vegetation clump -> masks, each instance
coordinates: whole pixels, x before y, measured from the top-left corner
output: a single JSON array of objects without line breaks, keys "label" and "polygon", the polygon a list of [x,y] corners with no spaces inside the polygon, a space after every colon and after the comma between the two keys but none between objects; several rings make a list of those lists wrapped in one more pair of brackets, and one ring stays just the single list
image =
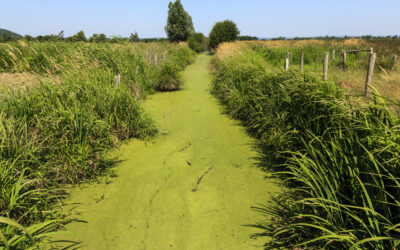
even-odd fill
[{"label": "vegetation clump", "polygon": [[206,51],[207,49],[208,44],[207,39],[202,33],[197,33],[188,38],[188,42],[187,40],[189,48],[190,48],[198,53]]}]

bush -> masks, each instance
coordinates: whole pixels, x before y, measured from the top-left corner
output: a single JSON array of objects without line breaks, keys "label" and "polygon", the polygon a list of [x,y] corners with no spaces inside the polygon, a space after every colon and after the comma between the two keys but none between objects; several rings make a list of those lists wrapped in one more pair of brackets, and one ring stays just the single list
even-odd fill
[{"label": "bush", "polygon": [[235,41],[240,33],[236,25],[233,21],[227,20],[226,20],[222,22],[217,22],[210,33],[209,38],[209,48],[213,50],[217,48],[220,43],[226,42]]},{"label": "bush", "polygon": [[181,84],[181,80],[179,76],[179,69],[176,64],[172,63],[167,63],[163,64],[160,72],[159,73],[158,81],[157,90],[162,91],[172,91],[177,90],[180,88]]},{"label": "bush", "polygon": [[188,44],[189,48],[190,48],[198,53],[202,52],[207,50],[207,40],[205,36],[201,33],[196,33],[195,35],[191,36],[188,40]]}]

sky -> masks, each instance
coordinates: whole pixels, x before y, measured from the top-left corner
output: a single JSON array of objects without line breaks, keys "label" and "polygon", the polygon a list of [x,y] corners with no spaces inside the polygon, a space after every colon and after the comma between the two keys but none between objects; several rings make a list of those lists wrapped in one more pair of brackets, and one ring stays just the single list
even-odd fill
[{"label": "sky", "polygon": [[[341,36],[378,35],[382,36],[391,35],[400,35],[400,0],[256,0],[181,0],[185,9],[192,17],[196,32],[202,32],[207,36],[216,22],[228,19],[234,21],[243,35],[249,35],[265,38],[280,37],[303,37],[332,35]],[[90,36],[94,33],[104,33],[108,36],[119,36],[128,37],[130,33],[138,32],[140,38],[166,37],[164,29],[166,24],[169,0],[150,0],[144,1],[130,0],[0,0],[0,28],[8,29],[22,35],[39,35],[56,34],[63,29],[65,36],[70,36],[81,30],[85,32],[86,36]]]}]

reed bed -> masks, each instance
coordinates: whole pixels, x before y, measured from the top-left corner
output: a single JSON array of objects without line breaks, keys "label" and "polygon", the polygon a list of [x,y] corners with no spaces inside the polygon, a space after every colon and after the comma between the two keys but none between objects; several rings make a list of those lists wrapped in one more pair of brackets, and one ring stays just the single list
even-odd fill
[{"label": "reed bed", "polygon": [[324,82],[310,73],[286,72],[273,66],[266,58],[267,54],[244,45],[240,51],[227,56],[228,52],[224,50],[224,56],[216,56],[213,62],[213,82],[212,91],[225,107],[227,113],[243,122],[251,136],[257,138],[257,147],[260,152],[259,164],[262,169],[273,173],[273,177],[279,178],[284,186],[284,191],[265,206],[256,206],[255,210],[265,215],[265,219],[254,226],[264,231],[253,237],[266,237],[265,249],[278,248],[317,249],[397,249],[400,244],[400,178],[399,163],[400,147],[399,134],[400,122],[398,114],[388,108],[386,99],[376,94],[369,100],[364,100],[358,105],[334,82]]},{"label": "reed bed", "polygon": [[[193,60],[195,54],[184,45],[160,44],[123,44],[51,43],[26,43],[21,41],[14,43],[0,44],[0,71],[12,73],[22,73],[37,76],[35,83],[20,89],[3,85],[0,94],[0,248],[15,249],[25,249],[32,246],[38,247],[43,243],[50,232],[60,228],[69,221],[60,214],[52,212],[55,207],[61,205],[65,194],[62,189],[65,184],[74,184],[87,180],[93,180],[115,164],[118,160],[108,155],[107,151],[118,146],[121,141],[131,138],[145,139],[154,136],[158,131],[152,120],[140,106],[140,99],[158,90],[174,90],[180,87],[179,71]],[[117,74],[121,75],[120,85],[116,86],[114,78]]]}]

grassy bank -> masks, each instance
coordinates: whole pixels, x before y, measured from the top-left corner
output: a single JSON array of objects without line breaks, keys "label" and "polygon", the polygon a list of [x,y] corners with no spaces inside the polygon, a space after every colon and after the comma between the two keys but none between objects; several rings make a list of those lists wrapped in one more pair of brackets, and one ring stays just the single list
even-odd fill
[{"label": "grassy bank", "polygon": [[272,204],[254,209],[266,215],[266,220],[255,226],[265,230],[259,237],[266,236],[273,238],[266,245],[266,249],[274,247],[329,248],[334,249],[343,248],[394,249],[400,245],[400,202],[399,163],[398,156],[400,152],[398,132],[400,123],[398,115],[391,112],[381,97],[355,105],[335,82],[323,82],[311,74],[294,72],[284,73],[265,59],[266,55],[246,46],[234,46],[219,51],[213,63],[213,92],[225,106],[227,113],[243,122],[251,135],[258,139],[258,147],[261,153],[260,166],[283,180],[289,191],[276,198]]},{"label": "grassy bank", "polygon": [[[185,46],[166,44],[122,44],[38,43],[17,43],[0,44],[0,71],[33,75],[34,82],[21,88],[16,88],[9,84],[1,86],[0,99],[0,233],[0,247],[23,248],[35,242],[39,242],[46,233],[62,226],[63,221],[51,211],[56,204],[61,206],[60,199],[63,195],[62,188],[63,184],[76,183],[95,178],[115,163],[116,159],[106,156],[106,151],[119,145],[120,141],[130,138],[147,138],[157,133],[157,129],[150,118],[145,114],[139,103],[141,98],[158,90],[174,90],[179,88],[180,82],[178,72],[193,60],[195,54]],[[115,86],[114,77],[121,74],[121,82],[119,86]],[[32,224],[37,226],[25,227]]]}]

